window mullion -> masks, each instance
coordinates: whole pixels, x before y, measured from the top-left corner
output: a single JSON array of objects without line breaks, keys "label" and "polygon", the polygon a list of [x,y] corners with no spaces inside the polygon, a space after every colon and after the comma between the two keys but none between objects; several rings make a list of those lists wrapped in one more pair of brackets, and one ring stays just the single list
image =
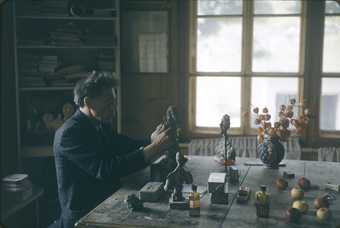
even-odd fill
[{"label": "window mullion", "polygon": [[309,99],[306,99],[306,105],[310,108],[312,112],[314,117],[309,125],[308,130],[306,133],[305,138],[307,145],[312,146],[318,144],[317,140],[319,137],[319,117],[321,89],[321,80],[322,52],[324,20],[324,3],[321,1],[312,1],[307,3],[306,20],[306,34],[310,34],[306,38],[305,50],[304,80],[304,97]]},{"label": "window mullion", "polygon": [[198,20],[197,13],[197,1],[190,1],[190,17],[191,21],[190,23],[189,42],[189,46],[190,44],[189,51],[189,72],[191,73],[195,73],[197,72],[196,68],[197,48],[197,18]]},{"label": "window mullion", "polygon": [[242,57],[242,69],[241,92],[241,130],[242,134],[250,134],[250,122],[251,90],[251,83],[252,61],[252,51],[253,29],[253,1],[243,0],[243,28]]}]

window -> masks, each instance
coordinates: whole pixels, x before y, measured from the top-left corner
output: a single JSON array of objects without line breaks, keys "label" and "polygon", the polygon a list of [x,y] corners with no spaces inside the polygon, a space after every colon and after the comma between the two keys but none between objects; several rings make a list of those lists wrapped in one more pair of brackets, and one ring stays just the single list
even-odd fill
[{"label": "window", "polygon": [[231,127],[241,127],[241,110],[240,106],[241,102],[241,78],[242,42],[242,1],[229,0],[227,1],[223,0],[217,1],[203,0],[197,2],[197,44],[195,48],[197,52],[196,64],[193,70],[198,73],[195,79],[195,85],[196,89],[195,94],[196,101],[195,108],[195,125],[200,128],[209,128],[218,126],[221,118],[227,111],[231,118]]},{"label": "window", "polygon": [[268,107],[275,121],[278,107],[290,98],[300,98],[302,91],[300,90],[303,76],[301,64],[303,60],[301,49],[303,43],[302,36],[303,32],[302,20],[304,13],[303,7],[304,1],[296,0],[257,0],[251,1],[243,0],[192,0],[192,11],[191,64],[189,85],[191,98],[189,102],[192,110],[189,114],[190,126],[193,133],[217,133],[220,120],[224,114],[229,114],[231,118],[231,133],[251,134],[253,126],[251,110],[253,106]]},{"label": "window", "polygon": [[339,62],[340,56],[340,35],[340,7],[338,3],[334,1],[326,1],[325,10],[324,32],[323,53],[321,87],[320,114],[320,120],[319,122],[321,132],[329,132],[340,131],[340,66]]}]

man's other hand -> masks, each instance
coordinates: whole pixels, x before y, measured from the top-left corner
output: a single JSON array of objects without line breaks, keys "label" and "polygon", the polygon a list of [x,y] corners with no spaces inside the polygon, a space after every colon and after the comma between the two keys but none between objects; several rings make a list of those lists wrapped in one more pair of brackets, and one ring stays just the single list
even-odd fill
[{"label": "man's other hand", "polygon": [[163,124],[159,124],[154,131],[154,133],[153,131],[150,137],[152,143],[153,141],[154,143],[155,138],[163,131],[164,131],[164,126]]},{"label": "man's other hand", "polygon": [[144,152],[145,160],[150,162],[151,161],[156,159],[163,154],[164,151],[170,148],[170,147],[174,145],[176,139],[170,136],[170,128],[165,129],[161,126],[162,127],[157,128],[152,137],[152,141],[150,145],[149,145],[144,148]]}]

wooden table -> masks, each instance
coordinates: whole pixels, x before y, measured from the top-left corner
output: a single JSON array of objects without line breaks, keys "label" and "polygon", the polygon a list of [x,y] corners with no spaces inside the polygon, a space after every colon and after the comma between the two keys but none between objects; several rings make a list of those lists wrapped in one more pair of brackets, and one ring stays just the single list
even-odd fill
[{"label": "wooden table", "polygon": [[[340,163],[319,162],[286,160],[286,167],[281,167],[278,170],[268,169],[261,166],[245,166],[244,162],[259,162],[255,159],[237,158],[237,166],[241,174],[240,179],[240,183],[251,188],[252,192],[250,201],[245,205],[241,205],[237,204],[235,199],[238,186],[234,185],[229,185],[229,205],[214,205],[210,204],[210,194],[205,194],[201,200],[201,216],[197,218],[189,217],[188,211],[174,210],[170,210],[167,203],[143,203],[147,210],[143,212],[131,212],[128,210],[124,200],[128,194],[135,193],[148,181],[149,173],[149,168],[143,171],[127,178],[126,179],[122,188],[102,203],[88,214],[79,220],[76,227],[193,227],[209,228],[218,227],[229,227],[233,228],[244,227],[254,227],[263,228],[270,227],[281,228],[296,227],[310,228],[319,227],[336,228],[340,223],[340,193],[337,194],[337,200],[331,205],[332,217],[329,223],[325,224],[320,224],[315,220],[313,204],[315,197],[323,193],[323,189],[313,190],[306,192],[304,200],[309,204],[310,209],[307,215],[303,216],[299,224],[286,223],[284,219],[286,209],[292,204],[288,190],[296,184],[299,177],[303,176],[305,166],[306,176],[313,184],[321,186],[328,182],[340,184]],[[213,157],[197,156],[192,156],[186,166],[192,173],[194,177],[194,182],[199,185],[206,185],[208,178],[210,172],[224,172],[224,167],[213,160]],[[266,184],[271,195],[271,204],[270,217],[267,219],[257,218],[254,203],[254,192],[258,190],[261,184]],[[282,175],[283,171],[288,171],[296,173],[295,179],[289,180],[289,189],[280,192],[274,186],[274,180]]]}]

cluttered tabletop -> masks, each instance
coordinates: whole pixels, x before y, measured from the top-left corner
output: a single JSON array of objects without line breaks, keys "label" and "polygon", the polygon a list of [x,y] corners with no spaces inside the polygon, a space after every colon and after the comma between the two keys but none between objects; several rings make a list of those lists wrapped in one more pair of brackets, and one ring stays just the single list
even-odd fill
[{"label": "cluttered tabletop", "polygon": [[[188,160],[185,165],[185,169],[191,172],[198,196],[198,204],[193,201],[192,185],[184,184],[182,191],[187,207],[173,205],[162,192],[164,186],[155,182],[150,182],[150,167],[123,180],[123,187],[78,221],[75,227],[200,227],[204,228],[223,227],[274,227],[278,228],[291,227],[319,227],[336,228],[340,227],[340,201],[339,197],[340,171],[340,163],[291,160],[283,160],[278,169],[265,168],[256,158],[236,158],[235,164],[227,167],[217,162],[214,157],[206,156],[189,156]],[[131,196],[138,198],[142,197],[140,207],[131,207]],[[149,193],[145,190],[149,188]]]}]

